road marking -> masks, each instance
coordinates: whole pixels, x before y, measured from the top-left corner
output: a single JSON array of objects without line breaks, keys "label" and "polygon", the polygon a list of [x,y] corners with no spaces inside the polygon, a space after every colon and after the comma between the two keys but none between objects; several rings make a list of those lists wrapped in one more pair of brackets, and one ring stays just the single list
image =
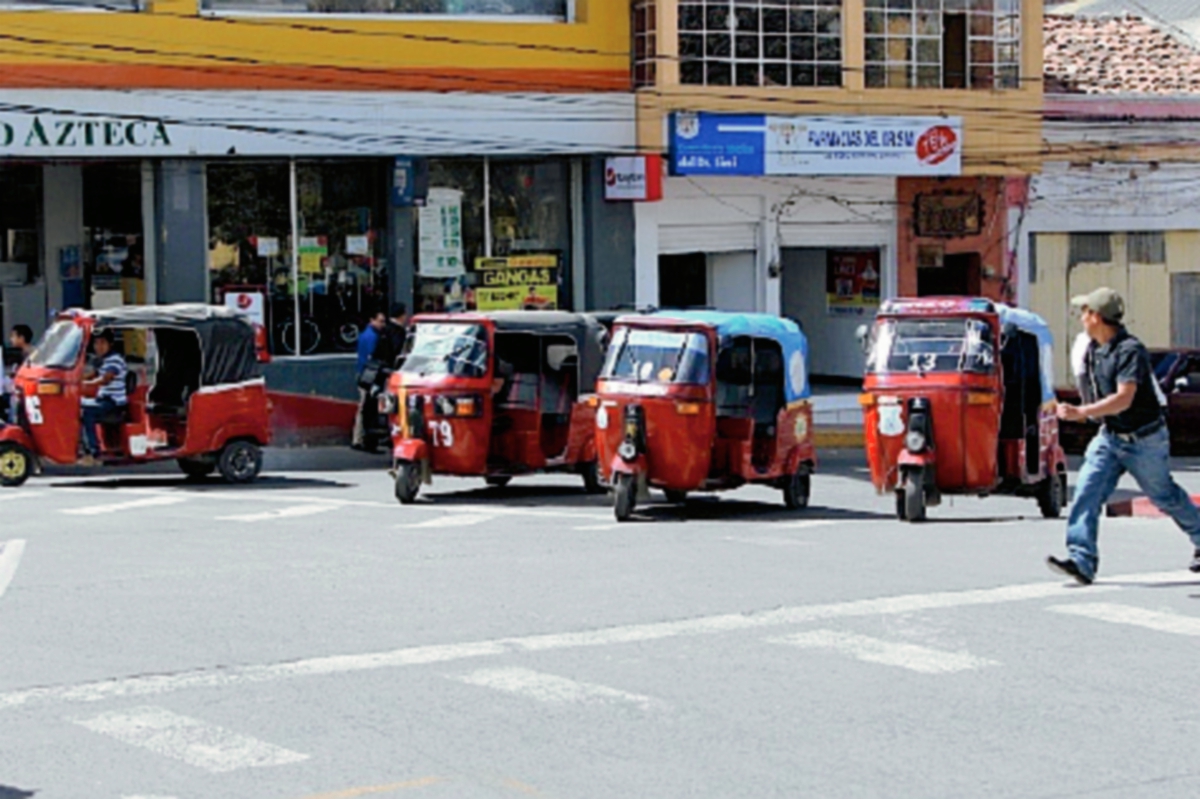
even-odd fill
[{"label": "road marking", "polygon": [[398,529],[421,529],[471,526],[495,519],[494,514],[469,513],[444,515],[421,522],[394,525]]},{"label": "road marking", "polygon": [[722,540],[739,543],[773,547],[788,547],[793,546],[798,547],[813,546],[815,542],[782,538],[770,537],[748,537],[726,536]]},{"label": "road marking", "polygon": [[628,526],[626,523],[608,523],[606,524],[586,525],[573,527],[572,529],[576,531],[587,531],[608,530],[617,529]]},{"label": "road marking", "polygon": [[25,541],[21,539],[15,539],[0,543],[0,597],[2,597],[13,579],[25,548]]},{"label": "road marking", "polygon": [[835,520],[827,519],[825,520],[808,520],[792,522],[782,522],[772,523],[772,527],[788,529],[808,529],[832,525],[839,522]]},{"label": "road marking", "polygon": [[[89,702],[125,697],[159,695],[190,688],[209,688],[271,682],[280,680],[448,662],[520,652],[539,652],[655,641],[688,636],[709,635],[800,624],[827,619],[895,615],[941,609],[996,605],[1012,602],[1077,596],[1078,586],[1060,581],[971,590],[906,595],[824,604],[780,608],[770,611],[716,615],[681,620],[454,644],[418,646],[372,653],[327,656],[293,661],[235,667],[205,668],[173,673],[115,678],[72,685],[30,688],[0,694],[0,710],[38,701]],[[1086,590],[1089,595],[1123,590],[1128,584],[1176,581],[1191,575],[1179,571],[1115,576],[1094,584]]]},{"label": "road marking", "polygon": [[0,495],[0,502],[12,501],[22,499],[42,497],[46,492],[25,490],[19,491],[6,491]]},{"label": "road marking", "polygon": [[98,515],[116,513],[124,511],[150,507],[158,507],[179,504],[187,501],[187,497],[177,496],[167,496],[153,496],[142,499],[108,504],[89,506],[78,508],[61,509],[61,513],[71,515]]},{"label": "road marking", "polygon": [[121,798],[123,799],[177,799],[177,797],[171,796],[138,794],[140,795],[126,795]]},{"label": "road marking", "polygon": [[419,779],[402,782],[373,786],[367,786],[307,796],[303,799],[355,799],[361,796],[394,792],[408,789],[425,787],[443,782],[445,778],[437,777],[428,777]]},{"label": "road marking", "polygon": [[304,517],[320,514],[340,509],[338,505],[327,503],[319,504],[305,504],[290,506],[275,510],[256,513],[222,516],[216,517],[216,521],[255,522]]},{"label": "road marking", "polygon": [[1200,636],[1200,618],[1182,615],[1174,613],[1150,610],[1112,603],[1081,603],[1075,604],[1053,606],[1047,609],[1059,613],[1079,616],[1107,622],[1136,626],[1160,632],[1191,636]]},{"label": "road marking", "polygon": [[451,678],[467,684],[479,686],[529,698],[548,704],[572,704],[585,705],[627,703],[648,709],[658,703],[650,697],[626,692],[600,685],[578,682],[561,677],[516,667],[479,670],[465,675],[451,676]]},{"label": "road marking", "polygon": [[75,721],[79,725],[131,745],[141,747],[160,755],[179,760],[213,773],[224,773],[246,768],[278,766],[307,760],[310,756],[288,750],[156,707],[143,707],[104,714],[92,719]]},{"label": "road marking", "polygon": [[926,674],[946,674],[998,665],[995,661],[977,657],[964,652],[947,652],[912,644],[892,642],[855,634],[830,630],[817,630],[783,637],[768,639],[770,643],[784,644],[806,648],[831,650],[854,657],[861,661],[899,667]]}]

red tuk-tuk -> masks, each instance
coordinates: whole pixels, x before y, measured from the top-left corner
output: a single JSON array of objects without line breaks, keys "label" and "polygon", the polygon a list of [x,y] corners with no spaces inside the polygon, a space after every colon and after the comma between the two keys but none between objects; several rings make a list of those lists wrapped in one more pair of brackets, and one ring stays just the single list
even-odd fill
[{"label": "red tuk-tuk", "polygon": [[867,456],[873,481],[879,493],[895,491],[897,518],[917,522],[947,494],[986,495],[997,493],[1036,498],[1045,518],[1058,517],[1065,503],[1067,486],[1065,454],[1059,444],[1054,406],[1051,333],[1038,315],[980,298],[949,297],[889,300],[883,304],[872,329],[860,328],[867,357],[862,402]]},{"label": "red tuk-tuk", "polygon": [[19,423],[0,426],[0,483],[6,486],[21,486],[38,467],[39,461],[71,465],[79,459],[88,350],[97,333],[110,330],[125,351],[127,405],[114,408],[99,424],[100,462],[105,465],[137,464],[173,459],[190,478],[218,472],[229,482],[242,483],[254,480],[262,467],[261,447],[269,443],[269,405],[259,363],[266,360],[265,333],[242,316],[224,308],[204,305],[129,306],[101,311],[73,311],[59,314],[15,377]]},{"label": "red tuk-tuk", "polygon": [[587,402],[603,360],[606,332],[593,316],[555,311],[513,311],[509,312],[417,315],[413,320],[403,364],[391,378],[379,404],[392,429],[395,493],[400,503],[411,504],[433,474],[484,477],[488,485],[503,487],[515,476],[539,472],[572,472],[580,474],[588,491],[599,491],[593,433],[595,408]]},{"label": "red tuk-tuk", "polygon": [[807,507],[816,457],[812,434],[806,339],[796,322],[767,315],[692,311],[663,312],[618,318],[597,392],[596,445],[605,480],[613,485],[615,517],[626,521],[649,486],[661,488],[670,502],[684,502],[689,491],[712,491],[735,488],[751,482],[781,488],[787,508]]}]

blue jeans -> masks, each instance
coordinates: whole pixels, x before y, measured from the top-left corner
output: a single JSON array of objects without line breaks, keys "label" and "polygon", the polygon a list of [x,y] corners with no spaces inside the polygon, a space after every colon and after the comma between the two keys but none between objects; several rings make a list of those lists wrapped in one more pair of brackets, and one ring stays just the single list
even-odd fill
[{"label": "blue jeans", "polygon": [[114,410],[121,407],[108,398],[98,398],[94,403],[84,404],[82,408],[82,425],[86,451],[93,456],[98,456],[100,452],[100,446],[97,431],[97,425]]},{"label": "blue jeans", "polygon": [[1099,562],[1097,544],[1099,519],[1105,503],[1114,491],[1121,476],[1126,472],[1134,477],[1139,487],[1157,508],[1172,518],[1182,531],[1190,537],[1195,547],[1200,550],[1200,512],[1191,500],[1187,492],[1171,478],[1169,463],[1169,434],[1165,426],[1157,432],[1134,442],[1125,442],[1102,429],[1088,446],[1069,514],[1066,544],[1071,557],[1084,575],[1094,578]]}]

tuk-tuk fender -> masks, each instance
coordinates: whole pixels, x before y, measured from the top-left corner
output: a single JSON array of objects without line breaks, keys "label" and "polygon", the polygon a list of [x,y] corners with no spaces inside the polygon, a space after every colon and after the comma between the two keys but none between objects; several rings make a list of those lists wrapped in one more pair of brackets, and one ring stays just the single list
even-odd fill
[{"label": "tuk-tuk fender", "polygon": [[647,472],[647,466],[644,455],[640,455],[632,462],[627,461],[619,455],[613,457],[610,468],[614,479],[617,474],[629,474],[635,476]]},{"label": "tuk-tuk fender", "polygon": [[394,445],[393,451],[393,455],[396,460],[415,462],[426,461],[429,457],[429,450],[427,442],[419,439],[408,438],[400,441]]},{"label": "tuk-tuk fender", "polygon": [[897,461],[898,466],[902,468],[909,467],[925,467],[934,465],[936,461],[935,453],[932,449],[928,449],[920,453],[913,453],[906,449],[900,452]]},{"label": "tuk-tuk fender", "polygon": [[211,440],[215,445],[212,451],[218,451],[231,441],[244,439],[253,441],[260,446],[267,446],[269,442],[269,428],[245,423],[238,423],[223,426],[216,431]]},{"label": "tuk-tuk fender", "polygon": [[33,441],[25,429],[18,425],[12,424],[0,425],[0,442],[13,442],[18,444],[32,452],[36,451]]}]

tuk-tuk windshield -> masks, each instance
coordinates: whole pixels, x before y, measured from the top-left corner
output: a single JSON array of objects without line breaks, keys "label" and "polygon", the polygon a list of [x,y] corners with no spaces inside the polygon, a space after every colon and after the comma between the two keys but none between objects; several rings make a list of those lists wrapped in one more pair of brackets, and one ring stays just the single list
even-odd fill
[{"label": "tuk-tuk windshield", "polygon": [[83,345],[83,329],[73,321],[58,321],[47,330],[29,358],[30,364],[47,368],[69,369],[75,365]]},{"label": "tuk-tuk windshield", "polygon": [[699,333],[620,328],[610,345],[602,377],[642,382],[706,384],[709,378],[708,339]]},{"label": "tuk-tuk windshield", "polygon": [[480,378],[486,376],[488,364],[487,334],[481,325],[442,323],[422,323],[415,325],[408,354],[400,370],[401,373],[424,376],[433,375],[472,378]]},{"label": "tuk-tuk windshield", "polygon": [[868,372],[964,372],[989,373],[994,369],[995,359],[993,328],[983,320],[971,318],[928,318],[924,319],[884,319],[874,327],[869,347],[866,368]]}]

